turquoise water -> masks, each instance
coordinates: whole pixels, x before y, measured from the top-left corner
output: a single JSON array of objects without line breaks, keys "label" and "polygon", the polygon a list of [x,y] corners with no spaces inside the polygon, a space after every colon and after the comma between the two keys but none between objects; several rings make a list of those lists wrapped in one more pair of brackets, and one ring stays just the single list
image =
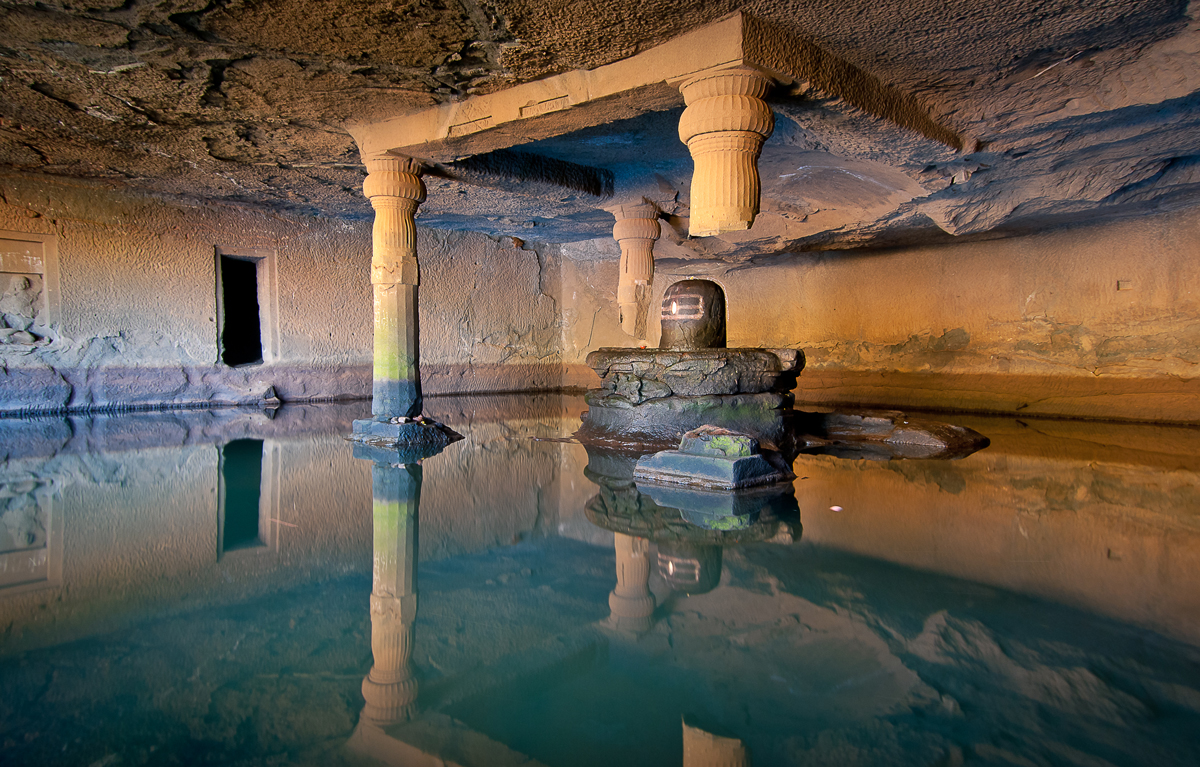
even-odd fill
[{"label": "turquoise water", "polygon": [[[628,457],[597,454],[569,441],[582,406],[574,397],[546,396],[432,399],[426,408],[466,437],[412,469],[373,470],[342,438],[366,404],[0,421],[0,760],[5,765],[245,764],[684,765],[683,724],[745,746],[754,765],[1195,765],[1200,759],[1200,434],[1181,428],[957,418],[993,439],[990,448],[958,461],[864,461],[805,455],[797,460],[794,500],[726,530],[699,526],[697,515],[660,505],[625,478]],[[362,684],[370,674],[380,681],[370,708]]]}]

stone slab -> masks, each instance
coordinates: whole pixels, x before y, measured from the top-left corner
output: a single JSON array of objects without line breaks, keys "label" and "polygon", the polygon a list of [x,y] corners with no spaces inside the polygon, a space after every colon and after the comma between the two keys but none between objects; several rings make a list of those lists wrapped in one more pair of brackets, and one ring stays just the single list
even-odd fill
[{"label": "stone slab", "polygon": [[705,425],[686,433],[681,440],[679,447],[680,452],[695,455],[708,455],[725,458],[735,458],[753,455],[759,452],[758,442],[751,436],[710,425]]},{"label": "stone slab", "polygon": [[769,462],[761,455],[752,455],[732,459],[710,455],[694,455],[670,449],[638,459],[634,474],[635,479],[656,483],[667,483],[728,490],[764,485],[787,480],[787,475]]}]

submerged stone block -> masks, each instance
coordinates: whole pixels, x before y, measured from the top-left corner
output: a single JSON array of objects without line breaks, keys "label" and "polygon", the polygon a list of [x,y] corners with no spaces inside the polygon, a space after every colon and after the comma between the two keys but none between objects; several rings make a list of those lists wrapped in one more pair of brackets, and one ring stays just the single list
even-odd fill
[{"label": "submerged stone block", "polygon": [[721,490],[731,490],[770,484],[790,478],[790,474],[785,467],[776,465],[759,452],[757,441],[749,436],[711,425],[704,425],[683,435],[678,450],[668,450],[640,458],[635,467],[634,478],[648,482],[677,484]]},{"label": "submerged stone block", "polygon": [[785,479],[785,475],[761,455],[751,455],[732,459],[708,455],[694,455],[677,451],[662,451],[639,460],[634,474],[635,478],[651,482],[680,484],[717,489],[735,489],[772,483]]}]

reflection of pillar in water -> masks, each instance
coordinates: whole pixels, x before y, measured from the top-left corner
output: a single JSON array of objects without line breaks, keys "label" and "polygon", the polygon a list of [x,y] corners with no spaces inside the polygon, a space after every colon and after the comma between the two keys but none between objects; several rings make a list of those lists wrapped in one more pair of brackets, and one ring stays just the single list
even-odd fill
[{"label": "reflection of pillar in water", "polygon": [[372,467],[374,556],[373,567],[373,588],[370,600],[371,640],[374,663],[361,688],[366,703],[360,719],[382,726],[406,720],[412,715],[417,694],[417,685],[410,666],[414,623],[417,611],[416,569],[417,565],[417,523],[422,471],[420,464],[396,465],[376,463]]},{"label": "reflection of pillar in water", "polygon": [[748,752],[743,742],[735,738],[718,736],[692,725],[685,720],[683,724],[683,767],[749,767],[750,761]]},{"label": "reflection of pillar in water", "polygon": [[647,631],[651,625],[651,617],[656,606],[655,599],[648,586],[650,570],[648,540],[620,533],[614,533],[617,583],[609,598],[612,621],[618,629],[639,632]]}]

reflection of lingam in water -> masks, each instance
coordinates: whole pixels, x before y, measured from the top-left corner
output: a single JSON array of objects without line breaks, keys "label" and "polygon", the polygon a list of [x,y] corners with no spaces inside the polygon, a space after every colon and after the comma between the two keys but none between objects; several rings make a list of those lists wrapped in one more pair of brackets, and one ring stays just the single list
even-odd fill
[{"label": "reflection of lingam in water", "polygon": [[586,503],[585,514],[590,522],[614,533],[617,584],[609,598],[611,627],[640,634],[652,627],[656,602],[649,588],[651,569],[651,543],[658,549],[653,558],[660,576],[673,591],[689,595],[709,592],[720,583],[723,547],[768,540],[791,543],[799,538],[801,528],[797,503],[791,483],[737,492],[706,492],[694,489],[654,487],[633,482],[637,456],[587,446],[589,462],[584,474],[599,487],[599,493]]},{"label": "reflection of lingam in water", "polygon": [[652,624],[652,618],[656,605],[656,600],[649,588],[650,566],[650,547],[648,539],[614,532],[614,546],[616,558],[616,585],[609,598],[611,624],[619,630],[639,633],[648,630]]}]

